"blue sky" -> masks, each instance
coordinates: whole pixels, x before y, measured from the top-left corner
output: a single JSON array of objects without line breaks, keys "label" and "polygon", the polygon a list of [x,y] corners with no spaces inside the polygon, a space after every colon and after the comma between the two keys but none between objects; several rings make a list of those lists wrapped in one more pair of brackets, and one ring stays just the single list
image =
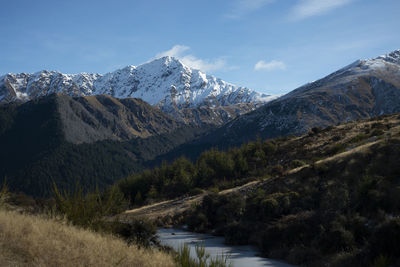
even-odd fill
[{"label": "blue sky", "polygon": [[170,0],[120,0],[108,1],[14,0],[1,2],[0,31],[0,75],[10,72],[33,72],[45,69],[56,70],[67,73],[88,72],[104,73],[129,65],[138,65],[159,56],[166,55],[176,56],[189,65],[203,70],[227,81],[262,92],[274,94],[285,93],[303,84],[320,78],[358,59],[375,57],[400,48],[400,0],[216,0],[212,1]]}]

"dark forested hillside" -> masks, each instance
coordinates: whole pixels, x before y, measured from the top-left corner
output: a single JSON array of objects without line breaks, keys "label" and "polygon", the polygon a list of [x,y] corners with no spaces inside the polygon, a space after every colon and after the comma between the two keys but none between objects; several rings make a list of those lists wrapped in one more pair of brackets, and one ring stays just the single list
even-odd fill
[{"label": "dark forested hillside", "polygon": [[[180,144],[190,140],[206,129],[180,125],[184,128],[171,127],[168,132],[153,135],[146,138],[134,138],[125,141],[119,140],[105,140],[88,143],[74,144],[66,140],[65,121],[60,114],[60,95],[52,95],[22,104],[10,104],[0,106],[0,179],[6,179],[12,191],[19,191],[36,196],[45,196],[51,193],[53,181],[63,188],[74,187],[78,181],[87,191],[97,186],[102,187],[139,170],[143,169],[144,164],[158,155],[163,154]],[[81,124],[71,125],[72,120],[68,119],[68,127],[77,127]],[[65,100],[63,95],[61,100]],[[130,105],[134,105],[133,101]]]}]

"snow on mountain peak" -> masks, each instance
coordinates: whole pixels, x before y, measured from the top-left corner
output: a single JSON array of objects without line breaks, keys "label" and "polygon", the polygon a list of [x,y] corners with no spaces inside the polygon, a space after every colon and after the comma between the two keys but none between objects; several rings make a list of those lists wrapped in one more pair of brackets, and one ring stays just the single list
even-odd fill
[{"label": "snow on mountain peak", "polygon": [[378,59],[382,59],[386,61],[391,63],[400,64],[400,49],[399,49],[384,55],[379,56]]},{"label": "snow on mountain peak", "polygon": [[214,106],[224,106],[241,103],[266,103],[275,97],[258,93],[247,88],[234,85],[195,69],[190,68],[174,57],[166,56],[137,66],[129,65],[121,69],[103,75],[83,73],[75,74],[64,74],[57,71],[42,71],[31,74],[20,73],[16,74],[8,74],[0,78],[0,95],[4,95],[3,100],[11,101],[17,99],[25,100],[52,93],[61,92],[73,96],[80,96],[104,94],[119,98],[134,97],[139,98],[166,111],[176,108],[195,107],[210,104]]}]

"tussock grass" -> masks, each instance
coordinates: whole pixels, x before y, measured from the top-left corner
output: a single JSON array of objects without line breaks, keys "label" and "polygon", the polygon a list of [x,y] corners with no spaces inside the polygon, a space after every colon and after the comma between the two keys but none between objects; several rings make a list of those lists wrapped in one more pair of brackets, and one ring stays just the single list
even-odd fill
[{"label": "tussock grass", "polygon": [[160,252],[148,250],[139,249],[135,246],[129,246],[121,240],[108,235],[102,235],[67,225],[51,220],[35,216],[25,215],[19,214],[15,212],[0,210],[0,266],[175,266],[174,262],[171,256]]}]

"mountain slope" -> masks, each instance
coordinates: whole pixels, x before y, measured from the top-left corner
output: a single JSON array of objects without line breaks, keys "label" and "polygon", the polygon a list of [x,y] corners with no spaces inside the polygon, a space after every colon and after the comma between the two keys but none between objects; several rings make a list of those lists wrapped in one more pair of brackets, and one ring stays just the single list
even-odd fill
[{"label": "mountain slope", "polygon": [[254,111],[243,115],[228,123],[205,138],[201,142],[206,143],[231,145],[238,144],[248,140],[254,139],[258,136],[262,138],[268,138],[293,134],[301,134],[313,127],[323,127],[353,120],[391,113],[400,112],[400,49],[387,55],[381,56],[374,59],[356,61],[352,64],[317,81],[305,85],[275,100],[270,102]]},{"label": "mountain slope", "polygon": [[134,99],[128,99],[118,100],[108,96],[81,97],[75,98],[59,94],[52,94],[23,104],[13,103],[0,106],[0,180],[6,178],[8,184],[12,190],[38,196],[50,195],[54,181],[62,188],[68,188],[73,187],[77,181],[88,190],[98,185],[100,188],[134,172],[143,169],[145,162],[159,155],[164,154],[180,144],[190,141],[207,128],[197,128],[178,123],[157,109],[140,100]]},{"label": "mountain slope", "polygon": [[57,98],[58,109],[63,123],[63,129],[67,141],[74,143],[90,142],[107,139],[116,140],[128,140],[138,137],[145,138],[153,135],[157,135],[173,131],[185,125],[176,121],[171,117],[141,100],[133,98],[118,99],[105,95],[90,96],[74,98],[60,94]]},{"label": "mountain slope", "polygon": [[[259,105],[277,97],[258,93],[247,88],[237,86],[226,82],[213,76],[204,73],[198,70],[192,69],[173,57],[164,57],[138,66],[129,66],[104,75],[83,73],[77,74],[64,74],[54,71],[43,71],[30,74],[23,73],[15,74],[10,74],[0,77],[0,103],[4,103],[17,100],[24,101],[53,93],[62,93],[72,96],[108,95],[118,98],[139,98],[164,111],[175,115],[187,122],[184,115],[188,112],[181,112],[182,109],[207,107],[212,109],[216,109],[216,113],[223,112],[228,119],[253,109]],[[228,112],[220,107],[225,107],[235,105],[234,112]]]}]

